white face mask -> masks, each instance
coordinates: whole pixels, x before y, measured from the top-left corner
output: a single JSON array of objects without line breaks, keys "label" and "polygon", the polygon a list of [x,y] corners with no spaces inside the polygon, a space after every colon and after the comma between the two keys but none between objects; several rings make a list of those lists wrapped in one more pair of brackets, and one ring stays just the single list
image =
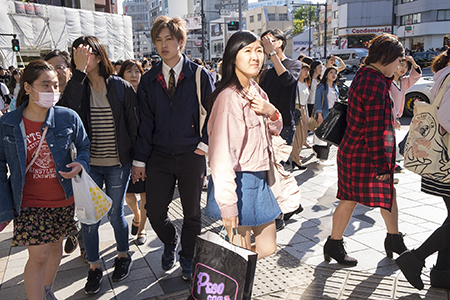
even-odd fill
[{"label": "white face mask", "polygon": [[57,102],[58,102],[60,97],[60,93],[58,92],[52,93],[54,92],[39,92],[37,91],[30,85],[31,88],[39,94],[39,98],[37,102],[30,94],[31,99],[34,103],[43,108],[49,108],[55,106]]}]

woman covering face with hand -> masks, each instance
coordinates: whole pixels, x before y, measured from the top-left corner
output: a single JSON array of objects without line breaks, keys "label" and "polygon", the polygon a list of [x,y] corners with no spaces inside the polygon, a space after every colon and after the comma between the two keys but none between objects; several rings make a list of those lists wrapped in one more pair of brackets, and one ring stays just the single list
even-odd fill
[{"label": "woman covering face with hand", "polygon": [[[270,255],[276,250],[276,232],[274,220],[281,212],[275,199],[265,179],[264,172],[270,170],[270,153],[271,147],[270,134],[278,135],[282,127],[281,116],[276,108],[269,102],[265,93],[252,78],[257,75],[263,65],[264,53],[260,40],[252,33],[248,31],[242,31],[234,34],[229,40],[224,53],[222,75],[222,80],[210,98],[211,113],[208,125],[210,166],[212,175],[212,180],[208,189],[208,202],[206,214],[216,218],[221,218],[230,237],[233,228],[237,228],[240,246],[258,252],[258,259]],[[251,245],[251,235],[252,231],[255,237],[255,244]],[[236,236],[232,242],[237,243]]]}]

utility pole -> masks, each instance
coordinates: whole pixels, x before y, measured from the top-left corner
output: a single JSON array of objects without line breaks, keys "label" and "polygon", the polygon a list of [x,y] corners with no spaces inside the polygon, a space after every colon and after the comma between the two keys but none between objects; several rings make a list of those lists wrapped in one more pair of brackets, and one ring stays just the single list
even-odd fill
[{"label": "utility pole", "polygon": [[308,56],[311,57],[311,21],[312,23],[311,16],[311,2],[310,2],[308,7],[309,7],[308,13],[309,25],[309,30],[308,28],[309,32],[308,34],[309,38],[308,51]]},{"label": "utility pole", "polygon": [[325,6],[324,21],[324,56],[326,59],[327,55],[327,7],[328,5],[326,1],[324,5]]},{"label": "utility pole", "polygon": [[391,34],[394,34],[395,17],[395,0],[392,0],[392,15],[391,30]]},{"label": "utility pole", "polygon": [[242,0],[238,0],[239,4],[239,29],[241,32],[242,28]]},{"label": "utility pole", "polygon": [[205,26],[204,17],[204,0],[201,0],[201,27],[202,27],[201,31],[202,41],[201,45],[202,49],[202,60],[204,63],[205,59],[205,50],[204,43],[205,39],[204,36]]}]

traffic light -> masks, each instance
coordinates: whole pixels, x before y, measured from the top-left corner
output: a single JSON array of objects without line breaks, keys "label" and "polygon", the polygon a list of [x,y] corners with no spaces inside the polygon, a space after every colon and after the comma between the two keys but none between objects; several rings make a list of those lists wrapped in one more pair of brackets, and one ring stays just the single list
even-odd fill
[{"label": "traffic light", "polygon": [[239,30],[239,22],[235,21],[231,21],[227,23],[228,27],[228,31],[235,31]]},{"label": "traffic light", "polygon": [[18,52],[20,51],[20,47],[19,40],[15,38],[13,39],[12,40],[12,49],[14,52]]}]

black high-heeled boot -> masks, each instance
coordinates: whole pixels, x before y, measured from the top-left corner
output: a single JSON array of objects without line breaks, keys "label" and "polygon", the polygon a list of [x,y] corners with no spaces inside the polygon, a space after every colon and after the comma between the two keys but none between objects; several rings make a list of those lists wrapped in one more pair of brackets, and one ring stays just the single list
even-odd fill
[{"label": "black high-heeled boot", "polygon": [[296,168],[295,167],[299,169],[300,170],[306,170],[307,168],[307,167],[300,165],[293,161],[292,162],[292,169]]},{"label": "black high-heeled boot", "polygon": [[401,233],[397,234],[393,234],[387,233],[387,235],[384,242],[385,251],[388,258],[393,258],[393,252],[397,253],[399,255],[408,250],[404,243],[403,236],[404,238],[404,234]]},{"label": "black high-heeled boot", "polygon": [[355,258],[348,256],[346,251],[344,247],[344,244],[343,239],[337,240],[331,239],[329,236],[324,246],[324,257],[325,261],[330,262],[332,258],[336,260],[339,264],[343,265],[352,266],[356,266],[358,262]]},{"label": "black high-heeled boot", "polygon": [[431,286],[437,288],[441,288],[450,290],[450,270],[439,270],[434,266],[430,272],[430,276]]},{"label": "black high-heeled boot", "polygon": [[400,255],[395,261],[395,262],[403,273],[409,283],[419,290],[423,289],[424,285],[422,280],[420,276],[422,268],[425,266],[425,262],[420,260],[409,250],[407,250]]}]

